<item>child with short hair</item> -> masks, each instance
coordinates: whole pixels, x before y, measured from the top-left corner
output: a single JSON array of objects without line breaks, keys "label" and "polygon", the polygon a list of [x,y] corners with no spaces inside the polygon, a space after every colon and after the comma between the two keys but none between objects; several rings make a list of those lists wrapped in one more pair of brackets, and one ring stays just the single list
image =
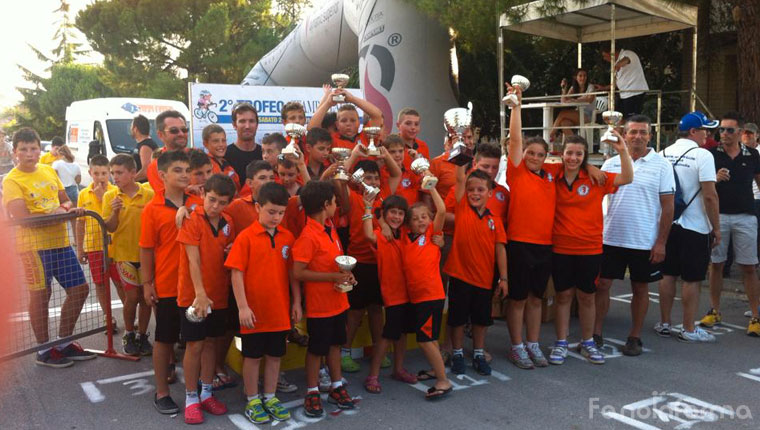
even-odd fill
[{"label": "child with short hair", "polygon": [[283,149],[287,146],[288,142],[282,134],[278,133],[272,133],[266,135],[262,140],[261,144],[262,152],[262,159],[268,162],[273,169],[277,169],[277,165],[278,159]]},{"label": "child with short hair", "polygon": [[[294,101],[290,101],[285,104],[281,110],[282,124],[286,125],[290,123],[298,124],[304,126],[306,125],[306,116],[304,107],[300,102]],[[301,152],[305,152],[306,149],[305,144],[305,136],[303,136],[297,141],[297,146]],[[291,140],[290,136],[287,136],[287,141],[289,144]]]},{"label": "child with short hair", "polygon": [[[227,329],[229,282],[229,273],[224,266],[226,249],[232,245],[236,232],[235,226],[229,216],[223,214],[223,209],[230,203],[236,192],[235,184],[227,175],[215,174],[205,182],[203,189],[203,205],[195,208],[189,219],[185,220],[177,236],[177,242],[181,243],[180,252],[177,302],[180,312],[182,337],[187,342],[183,363],[186,394],[184,417],[187,424],[198,424],[204,421],[202,409],[214,415],[220,415],[227,412],[226,406],[212,396],[212,385],[216,367],[216,344],[221,341]],[[201,383],[200,396],[197,389],[199,379]],[[188,313],[194,314],[193,320],[188,318]],[[203,318],[200,322],[194,319]]]},{"label": "child with short hair", "polygon": [[[248,403],[245,409],[245,415],[253,424],[262,424],[270,421],[270,417],[278,421],[290,419],[290,414],[275,395],[277,388],[281,357],[286,353],[286,339],[293,323],[299,321],[302,315],[300,284],[292,275],[292,250],[295,240],[294,236],[280,225],[290,196],[281,184],[268,183],[261,187],[256,203],[259,217],[250,227],[243,230],[235,241],[225,264],[232,272],[233,291],[237,301],[242,344],[243,366],[243,376]],[[259,370],[262,356],[264,360],[263,394],[259,395]]]},{"label": "child with short hair", "polygon": [[321,128],[312,128],[307,135],[306,142],[306,149],[305,158],[306,164],[310,178],[317,179],[321,178],[324,172],[330,165],[329,155],[330,156],[333,139],[329,132]]},{"label": "child with short hair", "polygon": [[[103,232],[99,223],[93,218],[79,218],[76,224],[76,232],[77,256],[81,264],[88,264],[96,291],[97,299],[103,312],[110,306],[106,299],[106,288],[111,286],[108,282],[112,281],[123,305],[125,300],[124,293],[118,273],[115,262],[111,261],[108,268],[104,268],[105,262],[103,243]],[[93,211],[103,217],[102,204],[103,196],[108,191],[117,189],[117,187],[109,182],[109,161],[104,155],[95,155],[90,159],[88,172],[93,181],[79,193],[79,206],[85,210]],[[116,319],[112,316],[112,325],[113,333],[117,333]]]},{"label": "child with short hair", "polygon": [[[117,154],[108,164],[117,189],[106,192],[103,197],[102,210],[105,225],[112,238],[109,255],[115,263],[124,290],[125,298],[123,309],[123,315],[125,330],[122,340],[125,355],[133,356],[153,354],[147,330],[150,321],[151,309],[145,302],[141,280],[139,276],[140,259],[138,243],[141,230],[141,214],[144,207],[154,198],[154,193],[148,184],[142,184],[135,181],[137,170],[134,158],[126,154]],[[138,334],[135,335],[135,313],[138,313]]]},{"label": "child with short hair", "polygon": [[324,414],[319,393],[318,382],[321,357],[326,357],[332,383],[328,398],[329,403],[335,403],[341,409],[354,409],[354,400],[348,394],[342,380],[340,357],[340,346],[346,342],[346,311],[349,307],[346,293],[338,288],[338,284],[345,283],[356,284],[352,273],[341,271],[335,259],[344,253],[334,226],[330,220],[335,214],[337,208],[335,191],[331,183],[324,181],[311,181],[303,187],[300,198],[308,219],[307,223],[293,247],[294,273],[296,280],[303,282],[309,340],[306,359],[307,392],[304,405],[305,414],[310,417],[319,417]]},{"label": "child with short hair", "polygon": [[403,167],[409,169],[412,161],[420,156],[430,160],[430,155],[428,145],[423,141],[417,138],[420,130],[420,115],[418,111],[409,107],[405,107],[397,114],[397,127],[401,138],[405,146]]},{"label": "child with short hair", "polygon": [[[396,134],[391,134],[386,137],[383,144],[394,161],[401,168],[401,177],[397,187],[393,193],[402,196],[410,206],[420,200],[421,184],[422,177],[411,170],[410,165],[407,161],[408,156],[405,144],[401,137]],[[387,180],[389,176],[387,165],[381,172],[383,180]]]},{"label": "child with short hair", "polygon": [[482,170],[475,169],[465,178],[466,166],[459,166],[457,172],[457,182],[454,194],[457,203],[455,208],[456,226],[454,232],[452,247],[444,268],[445,273],[450,276],[449,287],[449,309],[448,322],[453,350],[451,370],[456,374],[465,374],[465,368],[463,352],[464,325],[471,321],[473,337],[473,367],[480,375],[491,375],[491,369],[485,358],[485,338],[487,327],[493,324],[491,313],[494,279],[494,265],[498,266],[499,277],[498,290],[500,297],[505,298],[507,291],[506,235],[502,220],[490,212],[487,205],[493,191],[493,179]]},{"label": "child with short hair", "polygon": [[264,184],[275,181],[274,171],[269,163],[263,160],[257,160],[250,163],[246,168],[246,177],[245,184],[251,191],[251,195],[237,198],[225,209],[225,213],[231,217],[238,231],[242,231],[258,219],[258,211],[255,204],[259,191]]},{"label": "child with short hair", "polygon": [[209,156],[201,150],[195,149],[187,151],[190,161],[189,166],[190,184],[186,190],[186,192],[199,196],[202,196],[204,191],[203,187],[205,183],[213,174],[213,163]]},{"label": "child with short hair", "polygon": [[173,345],[178,341],[181,321],[177,303],[180,245],[177,239],[176,213],[178,208],[183,206],[192,209],[203,202],[200,198],[186,193],[185,189],[189,184],[189,158],[185,152],[181,150],[163,152],[157,159],[159,177],[165,188],[163,192],[155,195],[153,200],[145,206],[141,217],[140,254],[140,275],[142,280],[146,302],[154,306],[156,319],[153,358],[156,386],[154,405],[161,414],[175,414],[180,409],[170,396],[168,378],[172,370],[170,366],[170,358],[173,354]]},{"label": "child with short hair", "polygon": [[370,119],[367,125],[382,126],[382,111],[370,102],[355,96],[344,88],[332,89],[327,84],[323,88],[325,92],[318,107],[308,125],[309,133],[313,129],[321,126],[325,114],[339,103],[333,100],[333,95],[344,95],[345,101],[337,109],[336,132],[332,132],[333,147],[343,147],[351,149],[360,141],[366,145],[369,141],[364,134],[359,132],[360,121],[357,108],[361,109]]},{"label": "child with short hair", "polygon": [[202,134],[203,144],[208,153],[208,157],[212,163],[212,174],[221,173],[231,178],[235,184],[238,193],[241,188],[240,179],[231,164],[224,158],[227,148],[226,132],[223,127],[216,124],[210,124],[203,128]]},{"label": "child with short hair", "polygon": [[302,185],[311,179],[302,156],[295,161],[288,157],[279,156],[277,163],[277,182],[282,184],[288,191],[290,196],[296,196]]}]

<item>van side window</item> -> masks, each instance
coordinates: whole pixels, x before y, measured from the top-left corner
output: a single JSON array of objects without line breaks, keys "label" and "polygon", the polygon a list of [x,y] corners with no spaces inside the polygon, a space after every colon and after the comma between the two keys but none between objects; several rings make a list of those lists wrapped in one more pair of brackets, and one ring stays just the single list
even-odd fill
[{"label": "van side window", "polygon": [[91,158],[97,155],[107,155],[105,146],[104,145],[103,130],[101,125],[99,121],[94,122],[94,127],[93,140],[89,144],[87,159],[87,164],[89,164]]}]

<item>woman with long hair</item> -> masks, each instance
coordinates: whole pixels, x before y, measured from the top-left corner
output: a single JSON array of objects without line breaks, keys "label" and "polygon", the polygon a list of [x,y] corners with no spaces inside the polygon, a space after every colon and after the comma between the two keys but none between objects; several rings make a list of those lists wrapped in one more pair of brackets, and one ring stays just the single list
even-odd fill
[{"label": "woman with long hair", "polygon": [[594,85],[588,82],[588,73],[585,69],[579,68],[574,72],[572,84],[568,85],[566,79],[561,80],[561,102],[566,103],[575,102],[588,104],[580,109],[572,108],[562,109],[555,120],[550,134],[552,141],[557,138],[560,133],[564,133],[565,137],[573,134],[572,128],[563,128],[559,131],[558,127],[577,127],[580,123],[580,112],[583,112],[585,122],[590,121],[594,108],[595,95],[583,95],[595,91]]},{"label": "woman with long hair", "polygon": [[52,167],[56,171],[64,186],[67,195],[75,207],[77,205],[79,190],[78,186],[81,181],[81,168],[75,163],[75,159],[70,149],[65,145],[59,147],[58,152],[62,157],[52,163]]}]

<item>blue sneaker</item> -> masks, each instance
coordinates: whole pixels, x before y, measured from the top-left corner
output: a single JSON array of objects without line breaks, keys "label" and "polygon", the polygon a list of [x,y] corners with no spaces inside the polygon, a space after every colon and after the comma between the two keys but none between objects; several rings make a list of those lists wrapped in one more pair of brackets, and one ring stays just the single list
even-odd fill
[{"label": "blue sneaker", "polygon": [[605,359],[604,354],[598,350],[594,341],[583,341],[579,346],[579,351],[583,357],[585,357],[590,363],[595,364],[605,364]]},{"label": "blue sneaker", "polygon": [[465,374],[465,365],[464,358],[462,354],[454,354],[452,357],[452,362],[451,369],[452,373],[457,374]]},{"label": "blue sneaker", "polygon": [[555,365],[562,365],[566,358],[568,351],[568,341],[556,341],[550,353],[548,360],[549,363]]},{"label": "blue sneaker", "polygon": [[474,357],[472,363],[474,369],[478,374],[486,376],[491,374],[492,372],[490,364],[486,361],[485,356],[481,354]]}]

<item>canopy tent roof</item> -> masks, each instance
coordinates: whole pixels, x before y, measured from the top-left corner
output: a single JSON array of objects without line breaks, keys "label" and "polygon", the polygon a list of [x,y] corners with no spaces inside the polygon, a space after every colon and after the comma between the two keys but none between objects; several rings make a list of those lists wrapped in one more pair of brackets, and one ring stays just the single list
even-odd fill
[{"label": "canopy tent roof", "polygon": [[611,5],[615,4],[615,39],[643,36],[697,27],[697,7],[689,5],[674,5],[662,0],[570,0],[556,10],[546,4],[544,0],[539,0],[511,8],[509,12],[500,15],[500,25],[503,29],[556,39],[579,43],[597,42],[611,39],[610,19],[611,15]]}]

